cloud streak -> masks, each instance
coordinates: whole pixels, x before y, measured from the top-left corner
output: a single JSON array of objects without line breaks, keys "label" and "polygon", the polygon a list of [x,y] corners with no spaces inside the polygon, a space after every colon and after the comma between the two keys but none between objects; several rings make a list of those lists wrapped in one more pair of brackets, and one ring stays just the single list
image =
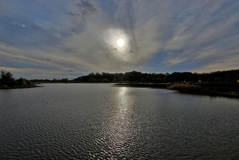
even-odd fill
[{"label": "cloud streak", "polygon": [[[239,38],[239,2],[236,0],[220,0],[216,1],[198,0],[138,0],[132,1],[124,0],[120,1],[112,0],[54,0],[50,1],[44,0],[37,0],[33,2],[26,0],[19,1],[13,0],[0,2],[1,9],[0,12],[0,69],[7,69],[12,71],[20,76],[41,78],[48,77],[68,77],[72,78],[88,72],[122,72],[137,69],[142,71],[153,72],[194,71],[204,72],[239,68],[238,44]],[[121,50],[115,46],[115,40],[123,36],[127,43],[126,47]]]}]

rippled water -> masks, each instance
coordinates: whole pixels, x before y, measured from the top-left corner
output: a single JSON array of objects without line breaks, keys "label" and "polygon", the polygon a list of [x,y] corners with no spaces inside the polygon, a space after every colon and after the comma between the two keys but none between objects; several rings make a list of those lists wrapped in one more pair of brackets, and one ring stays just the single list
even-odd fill
[{"label": "rippled water", "polygon": [[46,84],[42,88],[7,90],[0,90],[0,159],[236,159],[239,155],[239,100],[235,99],[221,98],[213,98],[206,96],[197,96],[180,94],[169,90],[138,88],[114,87],[110,84]]}]

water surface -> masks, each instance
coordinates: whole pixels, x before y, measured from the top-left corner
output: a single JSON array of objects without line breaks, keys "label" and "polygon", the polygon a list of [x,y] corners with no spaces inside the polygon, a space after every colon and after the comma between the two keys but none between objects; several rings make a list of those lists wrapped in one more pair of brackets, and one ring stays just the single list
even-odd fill
[{"label": "water surface", "polygon": [[0,159],[236,159],[239,155],[239,99],[217,98],[212,98],[208,96],[200,96],[180,94],[169,90],[141,88],[113,87],[111,84],[45,84],[43,88],[0,90]]}]

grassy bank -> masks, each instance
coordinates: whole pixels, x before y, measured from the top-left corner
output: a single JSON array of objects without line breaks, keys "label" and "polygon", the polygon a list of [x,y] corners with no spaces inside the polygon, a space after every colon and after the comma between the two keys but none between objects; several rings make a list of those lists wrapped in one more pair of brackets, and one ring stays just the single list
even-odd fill
[{"label": "grassy bank", "polygon": [[117,83],[113,85],[118,86],[133,87],[139,87],[154,88],[165,88],[165,89],[169,87],[172,83]]},{"label": "grassy bank", "polygon": [[239,98],[239,89],[238,91],[239,85],[235,83],[206,83],[204,84],[175,84],[171,86],[167,87],[170,89],[176,90],[182,93],[197,94],[203,95],[218,96],[233,98]]},{"label": "grassy bank", "polygon": [[233,98],[239,98],[239,92],[238,87],[239,89],[239,84],[225,83],[207,83],[203,84],[197,83],[118,83],[114,85],[117,86],[136,87],[159,88],[167,89],[174,90],[175,90],[181,93],[192,94],[202,95],[217,96]]}]

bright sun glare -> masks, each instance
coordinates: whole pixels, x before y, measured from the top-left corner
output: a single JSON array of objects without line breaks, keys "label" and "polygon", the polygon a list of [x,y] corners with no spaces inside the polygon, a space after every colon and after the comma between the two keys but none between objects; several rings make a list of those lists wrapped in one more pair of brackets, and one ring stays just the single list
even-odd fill
[{"label": "bright sun glare", "polygon": [[116,43],[118,47],[122,47],[126,44],[125,43],[124,39],[120,38],[118,39],[117,39]]}]

